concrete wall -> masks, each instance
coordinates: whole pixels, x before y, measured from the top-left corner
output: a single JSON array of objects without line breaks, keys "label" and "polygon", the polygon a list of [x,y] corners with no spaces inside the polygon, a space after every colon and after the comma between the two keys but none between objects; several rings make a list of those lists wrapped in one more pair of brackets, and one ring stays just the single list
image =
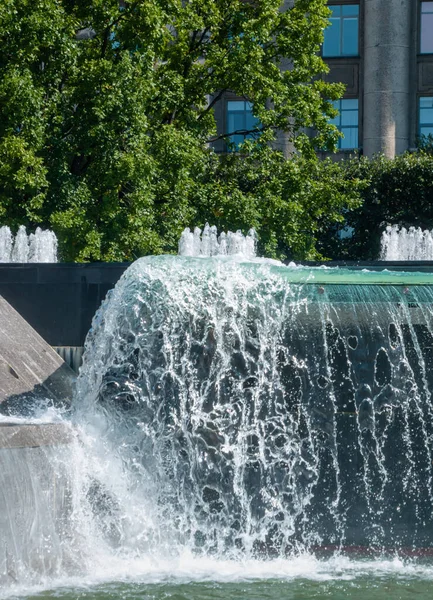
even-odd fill
[{"label": "concrete wall", "polygon": [[83,345],[93,317],[109,289],[113,287],[130,263],[105,263],[83,264],[64,263],[52,264],[0,264],[0,296],[4,297],[50,346],[69,346],[78,347]]}]

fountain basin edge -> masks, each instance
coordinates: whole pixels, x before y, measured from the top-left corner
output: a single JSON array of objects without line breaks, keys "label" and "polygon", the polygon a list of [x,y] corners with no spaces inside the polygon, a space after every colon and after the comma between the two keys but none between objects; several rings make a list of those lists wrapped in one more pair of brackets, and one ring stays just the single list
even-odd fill
[{"label": "fountain basin edge", "polygon": [[[43,338],[50,346],[66,348],[82,348],[93,317],[109,290],[113,288],[121,276],[132,263],[72,263],[38,264],[0,263],[0,293]],[[369,270],[377,272],[382,270],[413,273],[433,274],[433,261],[395,262],[371,261],[299,261],[296,265],[308,267],[340,267],[355,271]]]}]

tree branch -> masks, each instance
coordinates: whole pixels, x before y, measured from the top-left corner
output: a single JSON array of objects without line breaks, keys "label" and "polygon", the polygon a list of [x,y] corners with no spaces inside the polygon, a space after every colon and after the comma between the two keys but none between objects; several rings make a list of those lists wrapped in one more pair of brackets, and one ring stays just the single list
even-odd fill
[{"label": "tree branch", "polygon": [[222,90],[218,92],[218,93],[204,110],[197,118],[197,121],[200,121],[205,115],[209,113],[209,112],[220,99],[227,90],[227,88],[223,88]]},{"label": "tree branch", "polygon": [[207,140],[207,143],[211,143],[215,142],[219,140],[228,138],[234,135],[241,135],[245,136],[253,134],[260,134],[267,130],[272,129],[278,129],[273,126],[263,126],[259,128],[254,128],[249,130],[243,129],[245,130],[237,130],[227,133],[221,134],[217,136]]},{"label": "tree branch", "polygon": [[108,45],[109,38],[111,33],[111,31],[110,26],[106,27],[104,31],[104,35],[101,50],[101,58],[104,58],[105,56]]},{"label": "tree branch", "polygon": [[193,50],[197,50],[202,45],[206,35],[207,35],[209,31],[209,27],[208,27],[204,29],[199,39],[193,48]]}]

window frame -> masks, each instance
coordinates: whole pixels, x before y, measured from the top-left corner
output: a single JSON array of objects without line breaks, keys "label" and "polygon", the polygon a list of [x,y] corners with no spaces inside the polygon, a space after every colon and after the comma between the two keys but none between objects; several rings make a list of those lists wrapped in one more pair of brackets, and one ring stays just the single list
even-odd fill
[{"label": "window frame", "polygon": [[422,43],[423,39],[422,36],[423,14],[429,14],[433,15],[433,5],[432,6],[431,12],[423,12],[423,5],[428,3],[432,3],[431,0],[421,0],[419,4],[419,26],[418,30],[419,36],[418,50],[420,55],[425,56],[433,55],[433,40],[431,50],[427,51],[422,51]]},{"label": "window frame", "polygon": [[427,107],[427,110],[433,110],[433,94],[431,95],[423,95],[418,97],[418,135],[420,138],[424,135],[428,135],[430,134],[423,133],[422,130],[423,127],[428,127],[432,129],[431,135],[433,133],[433,116],[431,122],[421,123],[421,110],[422,112],[421,101],[424,99],[431,99],[431,107]]},{"label": "window frame", "polygon": [[[321,54],[324,59],[353,58],[360,58],[361,26],[361,6],[360,1],[355,1],[345,2],[344,0],[340,0],[339,2],[334,1],[334,2],[328,4],[328,8],[339,7],[342,9],[348,6],[355,6],[358,8],[358,12],[356,16],[357,22],[357,50],[356,54],[347,54],[343,53],[344,27],[344,20],[353,19],[353,16],[349,15],[345,17],[342,13],[340,17],[340,38],[339,42],[340,52],[339,54],[325,54],[325,39],[326,33],[332,25],[329,25],[324,31],[324,40],[321,47]],[[329,20],[333,17],[330,14]]]},{"label": "window frame", "polygon": [[[253,115],[252,106],[252,102],[240,97],[229,97],[225,99],[225,129],[227,134],[231,133],[229,126],[229,119],[231,114],[236,113],[243,115],[244,123],[244,130],[247,130],[246,119],[248,113],[256,120],[257,128],[260,124],[259,120]],[[238,134],[234,131],[242,131],[242,128],[237,130],[233,130],[233,134],[226,137],[226,150],[229,152],[239,152],[239,146],[248,139],[253,139],[257,135],[253,133],[245,134],[240,133]],[[243,102],[244,106],[243,110],[236,111],[229,108],[230,103],[239,103]],[[235,136],[242,136],[242,140],[236,143],[232,138]],[[247,107],[251,107],[251,109],[247,111]]]},{"label": "window frame", "polygon": [[[344,134],[343,129],[356,130],[357,145],[354,146],[342,147],[342,143],[349,138],[343,138],[339,137],[337,149],[340,152],[344,152],[360,150],[360,103],[359,98],[349,97],[351,98],[342,98],[332,103],[339,113],[334,119],[330,119],[330,123],[334,124],[337,128],[339,132]],[[356,101],[357,103],[356,109],[357,113],[357,125],[343,125],[342,123],[343,113],[355,110],[352,108],[343,108],[343,103],[349,101]],[[333,122],[338,119],[340,124]],[[336,106],[337,102],[339,106]]]}]

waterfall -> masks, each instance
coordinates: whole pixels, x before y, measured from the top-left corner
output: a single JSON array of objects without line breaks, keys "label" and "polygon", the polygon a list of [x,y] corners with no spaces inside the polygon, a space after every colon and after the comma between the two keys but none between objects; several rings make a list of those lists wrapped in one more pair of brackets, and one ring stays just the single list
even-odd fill
[{"label": "waterfall", "polygon": [[0,262],[10,263],[8,262],[25,263],[29,262],[36,263],[57,263],[57,239],[54,232],[37,227],[35,233],[27,234],[24,226],[20,226],[14,239],[9,227],[4,226],[0,228]]},{"label": "waterfall", "polygon": [[11,583],[33,581],[35,572],[44,577],[57,575],[64,570],[68,560],[68,545],[64,542],[71,539],[68,530],[68,519],[70,512],[68,501],[69,487],[69,475],[67,467],[68,448],[55,446],[46,448],[0,448],[0,530],[1,534],[0,553],[0,587]]},{"label": "waterfall", "polygon": [[265,261],[222,258],[156,257],[140,259],[127,271],[98,314],[88,340],[76,398],[77,416],[100,415],[113,453],[145,481],[147,498],[151,497],[158,540],[169,529],[170,547],[186,547],[201,553],[228,556],[279,556],[316,546],[349,544],[407,546],[424,544],[433,536],[432,459],[433,408],[430,399],[433,382],[428,349],[432,343],[433,286],[402,286],[398,273],[382,286],[368,284],[368,274],[358,276],[358,284],[328,283],[331,270],[300,270]]}]

